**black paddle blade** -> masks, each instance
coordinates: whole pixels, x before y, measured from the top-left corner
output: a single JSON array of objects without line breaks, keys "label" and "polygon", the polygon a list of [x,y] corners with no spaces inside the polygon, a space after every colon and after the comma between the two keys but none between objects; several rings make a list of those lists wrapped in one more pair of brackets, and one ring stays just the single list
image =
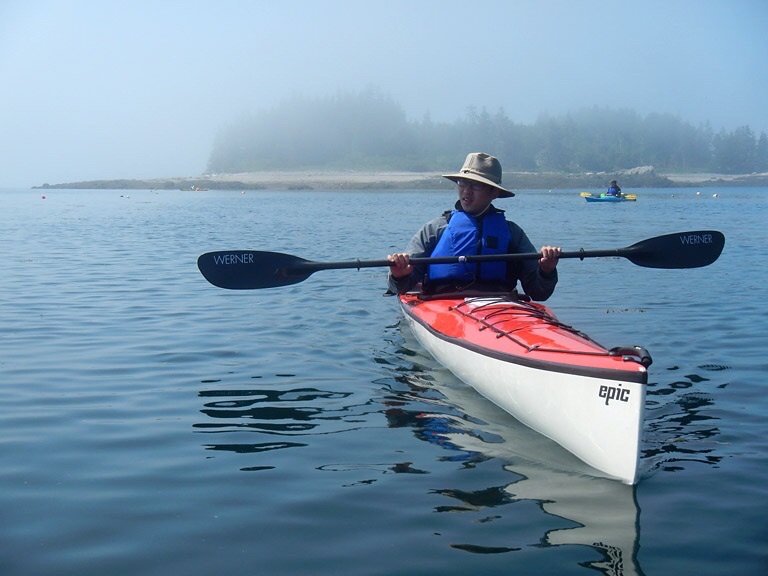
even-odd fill
[{"label": "black paddle blade", "polygon": [[619,251],[625,257],[637,265],[645,267],[665,269],[698,268],[709,265],[716,261],[724,248],[725,238],[721,232],[709,230],[689,231],[659,236],[639,242]]},{"label": "black paddle blade", "polygon": [[204,253],[198,259],[198,268],[209,283],[221,288],[239,290],[264,288],[285,286],[301,282],[310,276],[314,271],[301,270],[302,266],[310,261],[295,256],[272,252],[239,250]]}]

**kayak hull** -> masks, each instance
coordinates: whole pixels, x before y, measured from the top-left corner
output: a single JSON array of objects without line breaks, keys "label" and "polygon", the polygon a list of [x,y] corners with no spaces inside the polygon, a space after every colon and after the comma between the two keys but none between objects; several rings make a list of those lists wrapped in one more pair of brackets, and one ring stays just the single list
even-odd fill
[{"label": "kayak hull", "polygon": [[400,295],[401,305],[409,326],[422,346],[459,378],[527,426],[548,437],[604,475],[632,485],[637,481],[639,454],[647,378],[648,355],[641,349],[628,347],[612,353],[581,333],[559,323],[548,308],[539,304],[487,298],[420,300],[416,295]]},{"label": "kayak hull", "polygon": [[587,202],[619,203],[620,202],[632,202],[636,201],[636,197],[631,197],[623,196],[619,197],[613,196],[601,195],[595,196],[596,195],[584,196],[584,197]]}]

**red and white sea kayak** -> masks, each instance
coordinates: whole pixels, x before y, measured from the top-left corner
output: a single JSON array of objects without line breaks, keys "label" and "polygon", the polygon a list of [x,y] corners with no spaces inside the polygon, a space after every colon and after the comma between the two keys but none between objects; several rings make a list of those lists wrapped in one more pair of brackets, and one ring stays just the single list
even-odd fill
[{"label": "red and white sea kayak", "polygon": [[604,348],[579,331],[558,321],[550,309],[541,304],[496,296],[463,297],[459,296],[424,296],[417,294],[404,294],[399,297],[404,314],[417,339],[436,359],[462,380],[523,423],[553,440],[582,460],[607,476],[631,485],[637,481],[640,443],[650,356],[640,347]]}]

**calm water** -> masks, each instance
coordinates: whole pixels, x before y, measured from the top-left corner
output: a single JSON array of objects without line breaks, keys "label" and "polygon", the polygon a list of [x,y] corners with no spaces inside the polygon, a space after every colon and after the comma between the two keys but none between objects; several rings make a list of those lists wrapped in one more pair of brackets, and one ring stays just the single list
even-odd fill
[{"label": "calm water", "polygon": [[4,264],[0,282],[0,456],[0,575],[315,575],[618,574],[764,575],[768,566],[767,379],[768,189],[704,189],[699,197],[694,190],[639,190],[637,204],[589,205],[574,191],[524,192],[500,203],[538,245],[551,242],[569,250],[622,247],[658,234],[705,228],[722,230],[728,239],[721,259],[709,268],[671,271],[640,268],[623,259],[563,260],[559,288],[549,303],[563,320],[585,330],[604,345],[639,344],[653,353],[640,483],[634,488],[594,476],[555,445],[516,423],[428,358],[405,328],[395,299],[383,297],[385,272],[377,269],[318,272],[300,285],[261,291],[226,292],[207,284],[195,268],[201,252],[235,248],[283,251],[314,260],[377,259],[403,246],[422,223],[452,205],[454,192],[208,192],[4,190],[0,194],[0,246]]}]

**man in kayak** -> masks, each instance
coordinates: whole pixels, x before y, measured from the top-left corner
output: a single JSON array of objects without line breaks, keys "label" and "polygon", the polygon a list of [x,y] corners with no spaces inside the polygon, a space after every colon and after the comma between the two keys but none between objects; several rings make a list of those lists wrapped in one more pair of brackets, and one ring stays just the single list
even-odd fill
[{"label": "man in kayak", "polygon": [[609,184],[609,188],[607,192],[606,191],[606,196],[612,196],[621,197],[622,195],[621,189],[618,185],[616,180],[611,180]]},{"label": "man in kayak", "polygon": [[425,292],[439,292],[463,290],[513,291],[519,281],[525,294],[535,300],[546,300],[553,292],[558,279],[556,267],[562,249],[546,245],[540,250],[542,257],[509,262],[457,263],[422,266],[410,265],[410,257],[428,257],[518,253],[536,253],[535,248],[521,228],[505,218],[504,211],[492,205],[494,199],[513,197],[514,193],[501,186],[502,168],[497,158],[484,153],[469,153],[459,173],[442,176],[457,184],[459,198],[454,208],[429,222],[414,236],[403,253],[389,255],[388,259],[391,263],[388,284],[390,293],[403,293],[420,287]]}]

